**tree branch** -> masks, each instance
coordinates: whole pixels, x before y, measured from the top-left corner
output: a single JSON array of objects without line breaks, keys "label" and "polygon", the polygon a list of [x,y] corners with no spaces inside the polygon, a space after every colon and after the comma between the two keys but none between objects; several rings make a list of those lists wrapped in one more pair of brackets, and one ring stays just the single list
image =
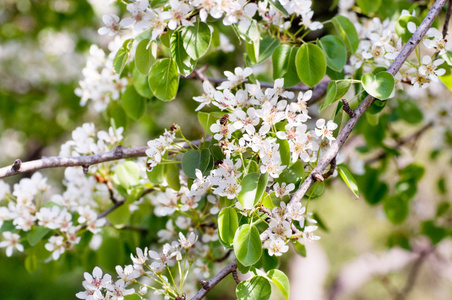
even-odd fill
[{"label": "tree branch", "polygon": [[[330,163],[337,155],[339,151],[356,125],[358,121],[363,115],[373,102],[375,98],[369,95],[363,101],[354,111],[355,115],[353,118],[350,118],[329,149],[313,171],[312,174],[321,174],[327,167]],[[428,13],[424,20],[393,62],[387,70],[390,74],[394,75],[398,72],[408,57],[419,43],[427,31],[431,26],[433,22],[440,12],[442,8],[448,0],[437,0]],[[315,181],[314,176],[308,176],[299,189],[295,192],[290,201],[292,203],[300,201]]]},{"label": "tree branch", "polygon": [[208,281],[204,282],[203,286],[198,292],[191,300],[199,300],[204,298],[208,292],[220,282],[230,273],[231,273],[237,269],[237,264],[236,260],[234,260]]}]

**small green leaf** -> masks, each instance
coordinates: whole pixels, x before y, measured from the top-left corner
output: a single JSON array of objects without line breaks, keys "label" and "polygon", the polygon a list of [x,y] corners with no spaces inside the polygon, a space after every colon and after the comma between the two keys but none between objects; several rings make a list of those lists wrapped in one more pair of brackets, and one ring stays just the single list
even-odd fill
[{"label": "small green leaf", "polygon": [[343,16],[337,15],[332,19],[333,23],[341,38],[345,43],[348,48],[350,49],[351,53],[355,53],[358,47],[360,41],[356,30],[352,22],[347,18]]},{"label": "small green leaf", "polygon": [[211,32],[207,24],[199,20],[192,26],[187,26],[182,28],[181,33],[184,47],[187,53],[193,60],[197,60],[205,54],[209,48],[212,36]]},{"label": "small green leaf", "polygon": [[267,276],[272,280],[282,293],[284,296],[286,300],[290,299],[289,298],[290,285],[288,277],[281,271],[277,269],[274,269],[267,272]]},{"label": "small green leaf", "polygon": [[138,94],[143,97],[148,99],[152,97],[154,95],[153,94],[149,86],[148,80],[148,76],[146,76],[139,72],[137,68],[135,67],[132,72],[133,85]]},{"label": "small green leaf", "polygon": [[116,167],[115,174],[115,178],[117,179],[117,183],[126,189],[128,189],[131,187],[138,185],[140,180],[141,180],[140,169],[137,163],[131,161],[127,161],[123,163]]},{"label": "small green leaf", "polygon": [[287,140],[283,139],[277,139],[277,143],[279,144],[279,148],[278,150],[280,154],[282,165],[284,165],[287,167],[288,167],[291,161],[291,157],[290,146]]},{"label": "small green leaf", "polygon": [[307,254],[305,245],[299,242],[296,242],[294,245],[294,247],[297,253],[302,256],[305,257],[306,257]]},{"label": "small green leaf", "polygon": [[317,45],[311,44],[305,44],[300,47],[297,53],[296,58],[296,68],[298,76],[301,80],[304,83],[311,87],[317,84],[323,78],[326,73],[326,69],[327,65],[326,58],[322,50]]},{"label": "small green leaf", "polygon": [[394,224],[401,224],[407,217],[409,213],[409,202],[404,198],[406,197],[401,197],[397,195],[393,195],[395,196],[391,196],[384,199],[384,210],[388,219]]},{"label": "small green leaf", "polygon": [[320,108],[320,111],[322,111],[331,104],[335,101],[337,92],[337,85],[335,81],[331,81],[328,85],[326,95],[324,101],[324,102]]},{"label": "small green leaf", "polygon": [[170,164],[163,165],[165,166],[165,170],[164,171],[166,180],[170,188],[171,188],[176,191],[179,191],[181,187],[180,181],[179,170],[179,165],[174,163]]},{"label": "small green leaf", "polygon": [[328,67],[337,72],[341,72],[345,65],[347,58],[347,52],[345,44],[337,37],[332,35],[328,35],[321,38],[318,43],[324,52],[327,60]]},{"label": "small green leaf", "polygon": [[253,265],[258,262],[262,254],[262,245],[258,231],[255,227],[248,224],[246,224],[239,227],[234,237],[233,244],[234,251],[237,259],[241,264],[245,266],[249,266]]},{"label": "small green leaf", "polygon": [[135,64],[136,68],[140,73],[144,75],[148,75],[150,69],[153,63],[155,62],[157,54],[157,44],[153,42],[151,44],[150,39],[143,39],[137,46],[135,54]]},{"label": "small green leaf", "polygon": [[357,0],[357,5],[360,7],[363,14],[369,14],[377,11],[379,8],[381,4],[382,0]]},{"label": "small green leaf", "polygon": [[35,254],[29,254],[25,259],[24,265],[25,263],[25,268],[27,271],[27,272],[31,274],[32,273],[37,269],[37,258]]},{"label": "small green leaf", "polygon": [[149,180],[152,184],[158,185],[163,183],[165,179],[165,171],[164,173],[165,168],[164,165],[160,164],[158,165],[153,167],[151,171],[146,170],[146,173]]},{"label": "small green leaf", "polygon": [[248,43],[252,43],[260,39],[260,35],[256,20],[253,20],[250,25],[249,27],[242,27],[234,25],[233,26],[235,29],[239,37]]},{"label": "small green leaf", "polygon": [[111,224],[118,226],[121,226],[126,224],[129,222],[131,214],[128,205],[123,205],[118,208],[117,208],[109,214],[108,214],[107,218]]},{"label": "small green leaf", "polygon": [[269,282],[265,277],[261,276],[255,276],[249,280],[241,282],[236,289],[237,300],[269,300],[271,293],[271,286]]},{"label": "small green leaf", "polygon": [[187,177],[191,179],[196,179],[196,169],[199,169],[203,174],[207,169],[212,158],[211,154],[209,149],[204,149],[201,151],[194,150],[190,150],[185,153],[182,159],[182,168]]},{"label": "small green leaf", "polygon": [[28,243],[32,246],[35,246],[50,230],[50,229],[43,226],[35,226],[28,234],[27,239]]},{"label": "small green leaf", "polygon": [[218,217],[218,232],[220,237],[222,241],[229,245],[231,245],[233,242],[236,230],[238,229],[239,224],[237,212],[236,213],[235,209],[226,207],[221,210]]},{"label": "small green leaf", "polygon": [[202,112],[198,112],[198,119],[200,124],[204,130],[206,134],[208,134],[213,135],[213,134],[210,130],[211,125],[215,123],[218,118],[214,117],[213,114],[209,113]]},{"label": "small green leaf", "polygon": [[290,87],[295,85],[300,82],[300,78],[298,77],[296,63],[296,57],[299,47],[292,47],[288,45],[279,45],[274,51],[272,56],[273,68],[273,79],[284,78],[284,87]]},{"label": "small green leaf", "polygon": [[128,60],[129,54],[130,49],[129,48],[133,40],[134,39],[127,39],[123,44],[116,54],[113,61],[113,68],[114,70],[117,74],[121,74],[125,67]]},{"label": "small green leaf", "polygon": [[238,199],[241,204],[244,208],[249,209],[253,208],[259,201],[264,193],[265,189],[268,179],[268,173],[263,174],[257,173],[248,173],[243,179],[241,183],[241,190],[238,195]]},{"label": "small green leaf", "polygon": [[138,94],[133,85],[128,87],[122,96],[122,104],[124,109],[128,116],[129,116],[135,120],[137,120],[141,118],[144,114],[146,109],[146,99],[145,99]]},{"label": "small green leaf", "polygon": [[267,249],[263,249],[262,255],[260,259],[256,265],[255,264],[255,268],[260,269],[264,269],[265,271],[269,271],[278,267],[279,263],[279,257],[274,255],[272,256],[270,256]]},{"label": "small green leaf", "polygon": [[259,52],[257,58],[257,62],[258,64],[263,62],[268,59],[272,55],[274,51],[280,44],[280,40],[268,35],[269,36],[266,36],[260,41],[259,46]]},{"label": "small green leaf", "polygon": [[179,73],[184,76],[191,74],[194,69],[196,65],[196,61],[189,56],[184,48],[181,30],[176,30],[173,34],[171,38],[171,43],[170,47],[172,56],[176,63],[178,67]]},{"label": "small green leaf", "polygon": [[273,6],[283,14],[287,16],[289,15],[287,11],[281,4],[279,0],[269,0],[269,3]]},{"label": "small green leaf", "polygon": [[179,83],[179,74],[176,62],[172,59],[165,58],[167,59],[162,59],[153,64],[150,71],[148,79],[149,79],[149,85],[151,89],[155,96],[161,100],[165,101],[169,101],[175,98],[178,89]]},{"label": "small green leaf", "polygon": [[410,22],[414,23],[417,28],[421,23],[421,21],[417,18],[413,16],[409,15],[402,15],[404,16],[400,16],[395,25],[395,30],[397,34],[402,40],[406,44],[411,37],[413,33],[410,32],[407,27]]},{"label": "small green leaf", "polygon": [[416,124],[420,123],[423,119],[423,114],[421,110],[415,101],[409,100],[400,100],[399,102],[398,100],[397,112],[400,118],[406,122],[410,124]]},{"label": "small green leaf", "polygon": [[362,84],[365,90],[372,96],[381,100],[384,100],[390,97],[395,85],[395,81],[393,75],[387,72],[381,72],[376,75],[369,73],[362,75]]},{"label": "small green leaf", "polygon": [[446,228],[442,227],[436,226],[433,221],[429,220],[430,221],[426,221],[422,222],[421,226],[421,230],[422,234],[426,236],[430,239],[433,244],[437,244],[438,243],[447,236],[447,232]]},{"label": "small green leaf", "polygon": [[278,178],[274,179],[280,183],[284,182],[288,184],[293,183],[295,184],[301,180],[304,176],[304,168],[303,164],[301,160],[297,160],[293,165],[288,168],[284,169],[283,171]]},{"label": "small green leaf", "polygon": [[124,296],[124,300],[142,300],[142,299],[139,295],[135,294],[130,294],[132,295],[128,295]]},{"label": "small green leaf", "polygon": [[359,193],[358,186],[355,179],[349,170],[343,165],[338,165],[337,168],[341,177],[345,183],[346,183],[350,190],[354,193],[357,198],[359,198]]}]

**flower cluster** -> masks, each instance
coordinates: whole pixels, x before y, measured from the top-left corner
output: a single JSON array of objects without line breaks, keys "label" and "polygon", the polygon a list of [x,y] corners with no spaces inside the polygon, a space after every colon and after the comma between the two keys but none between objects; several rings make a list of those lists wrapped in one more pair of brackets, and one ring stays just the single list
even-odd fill
[{"label": "flower cluster", "polygon": [[[119,280],[113,281],[111,275],[103,273],[99,267],[95,267],[92,274],[85,272],[85,279],[82,283],[85,290],[76,294],[77,298],[82,299],[123,299],[124,296],[137,293],[141,296],[145,296],[148,292],[149,286],[145,283],[147,278],[153,280],[161,286],[160,288],[151,287],[156,294],[171,295],[174,297],[178,297],[190,290],[191,278],[186,279],[189,272],[202,275],[200,278],[206,278],[210,274],[207,267],[199,258],[194,261],[195,257],[201,257],[206,254],[201,244],[197,242],[198,237],[195,233],[189,232],[186,237],[183,233],[179,232],[179,239],[171,243],[166,243],[163,247],[161,252],[146,249],[136,248],[136,257],[131,253],[131,259],[134,264],[123,266],[116,266],[117,278]],[[175,276],[170,272],[173,265],[178,264],[179,278],[182,284],[178,287],[173,285]],[[138,292],[130,286],[136,283],[139,287]],[[169,275],[171,282],[167,279]]]},{"label": "flower cluster", "polygon": [[115,100],[119,99],[120,94],[124,92],[128,84],[127,78],[120,78],[120,75],[116,74],[113,68],[113,60],[122,43],[122,39],[119,37],[109,43],[110,54],[107,56],[104,51],[95,45],[92,45],[90,49],[90,55],[87,60],[85,68],[82,70],[83,78],[79,83],[80,87],[75,90],[76,95],[81,98],[80,105],[85,106],[88,100],[93,101],[95,111],[101,111],[105,110],[111,100]]},{"label": "flower cluster", "polygon": [[127,9],[131,16],[120,19],[117,15],[111,14],[102,16],[105,26],[99,29],[99,34],[107,34],[113,36],[125,29],[133,29],[135,32],[140,33],[152,28],[152,40],[159,38],[167,29],[174,30],[179,26],[192,26],[198,14],[201,21],[205,23],[209,16],[215,19],[223,19],[223,24],[229,26],[234,24],[244,30],[248,29],[254,21],[253,18],[257,12],[264,22],[275,25],[282,29],[288,29],[291,25],[289,20],[292,15],[301,17],[301,25],[314,30],[322,28],[321,22],[312,22],[313,11],[311,9],[312,1],[304,0],[300,1],[292,0],[279,1],[282,6],[289,15],[284,15],[266,1],[260,1],[256,4],[240,0],[193,0],[185,1],[171,0],[166,4],[158,8],[151,8],[148,0],[139,0],[127,5]]}]

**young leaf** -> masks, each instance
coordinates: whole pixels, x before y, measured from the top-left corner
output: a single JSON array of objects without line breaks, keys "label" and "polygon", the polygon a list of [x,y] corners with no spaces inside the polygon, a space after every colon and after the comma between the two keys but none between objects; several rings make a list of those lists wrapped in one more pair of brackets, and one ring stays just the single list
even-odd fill
[{"label": "young leaf", "polygon": [[289,15],[287,11],[281,4],[279,0],[269,0],[269,3],[273,6],[283,14],[287,16]]},{"label": "young leaf", "polygon": [[241,204],[244,208],[250,209],[254,207],[258,202],[262,196],[266,186],[268,179],[268,173],[263,174],[257,173],[248,173],[243,179],[241,183],[242,188],[238,195],[238,199]]},{"label": "young leaf", "polygon": [[191,74],[194,69],[196,65],[196,60],[194,60],[189,56],[184,48],[183,43],[182,34],[179,29],[172,34],[170,47],[172,56],[176,63],[178,67],[179,73],[184,76]]},{"label": "young leaf", "polygon": [[271,286],[269,282],[265,277],[261,276],[255,276],[249,280],[241,282],[236,289],[237,300],[269,300],[271,293]]},{"label": "young leaf", "polygon": [[404,16],[400,16],[395,25],[395,30],[397,34],[402,40],[406,44],[411,37],[413,33],[408,30],[408,23],[412,22],[413,23],[418,27],[421,23],[421,21],[417,18],[413,16],[409,15],[402,15]]},{"label": "young leaf", "polygon": [[359,198],[359,193],[358,186],[355,179],[349,170],[343,165],[338,165],[337,168],[341,177],[345,183],[346,183],[349,188],[355,195],[355,196]]},{"label": "young leaf", "polygon": [[347,58],[347,52],[345,44],[337,37],[332,35],[328,35],[321,38],[318,43],[324,52],[326,56],[327,62],[328,67],[337,72],[341,72],[345,65]]},{"label": "young leaf", "polygon": [[407,217],[409,213],[409,202],[405,198],[398,195],[394,195],[384,199],[384,203],[383,207],[387,217],[393,224],[401,224]]},{"label": "young leaf", "polygon": [[155,96],[161,100],[165,101],[169,101],[175,98],[178,89],[179,83],[179,75],[176,62],[172,59],[165,58],[158,61],[152,66],[149,75],[149,85],[151,89]]},{"label": "young leaf", "polygon": [[361,81],[362,79],[362,84],[365,90],[372,96],[381,100],[384,100],[390,97],[395,85],[395,81],[393,75],[387,72],[381,72],[376,75],[369,73],[363,75]]},{"label": "young leaf", "polygon": [[258,230],[254,226],[246,224],[239,227],[234,237],[233,242],[233,246],[235,254],[237,259],[241,264],[245,266],[249,266],[253,265],[258,262],[262,254],[262,245],[259,234]]},{"label": "young leaf", "polygon": [[141,180],[140,169],[137,163],[130,161],[126,161],[117,167],[115,173],[115,178],[117,179],[117,183],[126,189],[128,189],[131,187],[138,185],[140,180]]},{"label": "young leaf", "polygon": [[324,102],[320,108],[320,112],[322,111],[336,100],[337,89],[337,85],[335,81],[331,81],[328,85],[326,95],[324,101]]},{"label": "young leaf", "polygon": [[199,20],[192,26],[186,26],[182,28],[181,33],[184,47],[187,53],[193,60],[197,60],[205,54],[209,48],[212,36],[211,32],[207,24]]},{"label": "young leaf", "polygon": [[179,169],[179,164],[166,164],[164,170],[166,180],[168,184],[173,190],[178,191],[179,191],[181,186],[180,182]]},{"label": "young leaf", "polygon": [[347,18],[343,16],[337,15],[332,19],[333,23],[341,38],[345,43],[348,48],[350,49],[351,53],[355,53],[358,47],[359,43],[359,38],[356,30],[352,22]]},{"label": "young leaf", "polygon": [[284,296],[286,300],[288,300],[289,296],[290,286],[288,277],[281,271],[277,269],[274,269],[267,272],[267,275],[280,290]]},{"label": "young leaf", "polygon": [[363,14],[369,14],[375,12],[379,9],[380,6],[382,1],[380,0],[356,0],[357,4],[361,9]]},{"label": "young leaf", "polygon": [[206,134],[208,134],[212,135],[213,134],[210,130],[210,126],[215,123],[218,118],[215,118],[211,113],[199,112],[198,113],[198,119],[201,126],[204,130]]},{"label": "young leaf", "polygon": [[124,109],[127,114],[128,115],[135,120],[137,120],[141,118],[144,114],[146,109],[146,99],[145,99],[138,94],[133,85],[128,87],[122,96],[122,104]]},{"label": "young leaf", "polygon": [[139,70],[135,67],[132,72],[133,85],[138,94],[143,97],[148,99],[152,97],[154,95],[153,94],[149,86],[148,80],[148,76],[143,75]]},{"label": "young leaf", "polygon": [[235,233],[239,225],[237,213],[235,209],[226,207],[221,210],[218,217],[218,232],[220,237],[222,241],[229,245],[233,244]]},{"label": "young leaf", "polygon": [[323,78],[326,73],[326,66],[327,68],[326,58],[323,52],[317,45],[311,44],[305,44],[300,47],[297,53],[296,58],[296,68],[298,76],[301,80],[304,83],[311,87],[317,84]]},{"label": "young leaf", "polygon": [[135,54],[135,64],[136,68],[140,73],[147,76],[152,65],[156,59],[156,53],[157,49],[156,46],[157,44],[153,42],[152,44],[149,39],[143,39],[137,46]]},{"label": "young leaf", "polygon": [[304,168],[303,163],[299,160],[297,160],[293,165],[288,168],[284,169],[282,173],[275,180],[280,183],[284,182],[288,184],[292,183],[296,183],[304,177]]},{"label": "young leaf", "polygon": [[201,151],[194,150],[190,150],[185,153],[182,159],[182,168],[187,177],[191,179],[196,179],[196,169],[199,169],[203,174],[207,169],[211,159],[211,154],[209,149],[204,149]]},{"label": "young leaf", "polygon": [[123,44],[116,54],[113,61],[113,67],[114,71],[118,74],[121,74],[124,69],[128,59],[130,49],[129,48],[133,40],[134,39],[127,39]]},{"label": "young leaf", "polygon": [[28,234],[27,239],[28,243],[32,246],[35,246],[38,242],[42,240],[42,239],[50,230],[50,229],[43,226],[35,226]]},{"label": "young leaf", "polygon": [[290,87],[295,85],[300,82],[300,78],[298,77],[296,63],[296,57],[299,47],[292,47],[288,45],[280,45],[274,50],[272,58],[273,64],[273,78],[276,79],[280,78],[284,78],[284,87]]},{"label": "young leaf", "polygon": [[279,46],[280,42],[280,40],[272,37],[273,36],[266,35],[261,41],[260,39],[259,48],[259,52],[258,54],[256,63],[261,63],[268,59],[273,53],[275,49]]}]

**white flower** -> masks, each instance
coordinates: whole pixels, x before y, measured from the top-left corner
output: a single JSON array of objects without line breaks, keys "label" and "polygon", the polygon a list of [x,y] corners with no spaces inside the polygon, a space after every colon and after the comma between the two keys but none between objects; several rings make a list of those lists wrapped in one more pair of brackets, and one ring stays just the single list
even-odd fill
[{"label": "white flower", "polygon": [[124,267],[124,269],[120,266],[119,265],[115,267],[115,269],[118,275],[118,277],[126,282],[132,281],[137,278],[141,275],[141,272],[133,267],[133,265],[128,265]]},{"label": "white flower", "polygon": [[200,96],[193,97],[194,101],[200,102],[200,105],[196,108],[195,112],[200,110],[205,106],[210,104],[214,99],[214,94],[216,90],[215,89],[210,82],[206,80],[206,81],[203,82],[203,87],[204,93]]},{"label": "white flower", "polygon": [[99,29],[98,32],[101,36],[107,34],[111,36],[115,36],[120,31],[122,27],[124,27],[120,22],[120,18],[117,16],[113,14],[106,14],[108,15],[103,15],[102,18],[103,21],[106,26]]},{"label": "white flower", "polygon": [[159,238],[158,243],[171,240],[172,238],[176,233],[176,232],[173,225],[173,221],[171,219],[167,221],[166,225],[166,229],[159,230],[157,233],[157,235]]},{"label": "white flower", "polygon": [[234,73],[233,73],[229,71],[225,71],[224,73],[228,79],[227,81],[222,82],[220,86],[216,89],[222,90],[220,89],[231,89],[244,82],[248,76],[249,76],[253,73],[252,69],[248,67],[244,69],[240,68],[241,67],[237,67],[234,69]]},{"label": "white flower", "polygon": [[180,231],[179,234],[179,240],[178,240],[182,248],[184,248],[187,250],[193,247],[195,244],[198,238],[198,237],[194,232],[190,232],[187,236],[187,239]]},{"label": "white flower", "polygon": [[419,68],[418,71],[420,75],[428,77],[430,80],[434,81],[438,81],[438,80],[437,76],[441,76],[445,74],[445,69],[438,69],[438,65],[439,66],[444,63],[444,59],[437,59],[433,62],[432,59],[429,55],[427,55],[422,58],[422,64]]},{"label": "white flower", "polygon": [[105,288],[110,284],[111,284],[112,280],[111,275],[107,274],[106,273],[103,277],[103,273],[100,268],[96,266],[93,270],[92,276],[90,273],[86,272],[84,274],[85,281],[83,283],[84,287],[88,290],[93,290]]},{"label": "white flower", "polygon": [[288,185],[284,182],[281,183],[281,186],[278,182],[273,185],[273,189],[275,193],[276,196],[281,198],[282,199],[285,195],[289,195],[291,191],[292,191],[295,189],[295,185],[292,183],[291,183]]},{"label": "white flower", "polygon": [[314,232],[316,229],[317,231],[318,226],[306,226],[303,231],[303,237],[305,241],[315,241],[320,239],[320,237],[315,235]]},{"label": "white flower", "polygon": [[108,285],[107,288],[110,292],[109,294],[111,295],[111,300],[123,300],[124,296],[133,294],[135,291],[133,288],[129,289],[125,289],[125,282],[121,279],[120,279],[113,284]]},{"label": "white flower", "polygon": [[265,241],[263,247],[268,249],[269,255],[272,256],[280,256],[284,253],[288,251],[289,248],[282,239],[278,238],[276,239],[272,239]]},{"label": "white flower", "polygon": [[337,124],[330,120],[325,126],[325,120],[323,119],[318,119],[316,123],[316,127],[315,132],[318,137],[322,139],[326,138],[330,141],[336,140],[333,136],[333,131],[337,128]]},{"label": "white flower", "polygon": [[13,250],[15,248],[20,252],[24,252],[24,247],[19,242],[21,237],[17,234],[6,231],[7,232],[3,232],[3,237],[7,240],[0,242],[0,248],[2,248],[6,247],[6,254],[8,257],[12,256]]},{"label": "white flower", "polygon": [[51,238],[50,236],[48,243],[45,244],[45,248],[50,252],[52,252],[52,258],[57,261],[61,254],[65,252],[64,242],[64,238],[61,236],[52,236]]},{"label": "white flower", "polygon": [[143,250],[137,247],[136,249],[137,253],[137,257],[134,257],[131,253],[131,258],[134,264],[134,266],[140,266],[140,267],[145,264],[148,258],[148,251],[147,246],[144,251],[143,253]]}]

